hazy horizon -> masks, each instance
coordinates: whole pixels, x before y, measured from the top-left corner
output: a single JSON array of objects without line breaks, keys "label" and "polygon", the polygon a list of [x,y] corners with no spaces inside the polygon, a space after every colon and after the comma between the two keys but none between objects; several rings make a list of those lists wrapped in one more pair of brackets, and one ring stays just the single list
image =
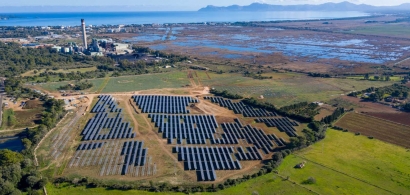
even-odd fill
[{"label": "hazy horizon", "polygon": [[[343,0],[292,0],[288,1],[282,0],[227,0],[223,1],[217,0],[200,1],[190,0],[177,0],[164,2],[160,0],[143,1],[139,0],[122,0],[120,4],[113,4],[113,1],[109,0],[99,0],[96,6],[94,1],[72,0],[68,2],[59,0],[37,0],[34,2],[31,0],[15,0],[13,1],[3,2],[1,7],[12,6],[20,7],[25,6],[62,6],[60,7],[69,6],[90,6],[94,7],[117,6],[121,7],[128,6],[136,9],[136,11],[195,11],[209,5],[219,6],[240,5],[240,6],[247,5],[257,2],[262,3],[280,5],[312,4],[321,4],[330,2],[337,3],[345,1]],[[392,0],[388,1],[374,0],[349,0],[349,2],[356,4],[365,4],[377,6],[395,6],[409,2],[406,0]]]}]

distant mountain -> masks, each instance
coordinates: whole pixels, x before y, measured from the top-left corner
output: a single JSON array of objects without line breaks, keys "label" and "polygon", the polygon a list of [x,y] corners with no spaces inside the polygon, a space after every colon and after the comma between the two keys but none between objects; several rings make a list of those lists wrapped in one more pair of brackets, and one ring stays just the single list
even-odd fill
[{"label": "distant mountain", "polygon": [[274,5],[259,3],[254,3],[247,6],[232,5],[225,7],[219,7],[210,5],[206,7],[199,10],[200,11],[251,11],[249,12],[258,11],[359,11],[363,12],[386,11],[403,11],[405,10],[410,11],[410,3],[407,3],[396,6],[375,6],[363,4],[354,4],[346,1],[339,3],[326,3],[318,5],[311,5],[307,4],[303,5]]}]

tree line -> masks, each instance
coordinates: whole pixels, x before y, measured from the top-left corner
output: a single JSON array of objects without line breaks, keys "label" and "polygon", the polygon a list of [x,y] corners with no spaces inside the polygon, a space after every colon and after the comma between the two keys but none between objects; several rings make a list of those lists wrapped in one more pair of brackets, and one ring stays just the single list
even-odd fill
[{"label": "tree line", "polygon": [[216,96],[220,96],[225,98],[234,99],[242,99],[243,97],[241,95],[229,93],[227,90],[221,91],[215,90],[217,89],[212,88],[210,91],[210,93],[216,95]]},{"label": "tree line", "polygon": [[328,124],[330,124],[336,120],[345,113],[345,109],[343,108],[337,108],[332,114],[323,118],[322,118],[321,122]]},{"label": "tree line", "polygon": [[351,96],[356,97],[365,93],[369,93],[369,96],[366,98],[371,101],[381,101],[384,97],[386,94],[396,98],[400,98],[407,99],[409,96],[410,88],[404,85],[398,84],[397,83],[390,86],[380,87],[379,88],[371,87],[367,89],[361,91],[357,91],[349,93],[348,96]]},{"label": "tree line", "polygon": [[57,89],[61,90],[83,90],[88,89],[94,86],[93,85],[93,84],[87,81],[81,81],[79,82],[78,82],[74,84],[69,84],[61,86]]}]

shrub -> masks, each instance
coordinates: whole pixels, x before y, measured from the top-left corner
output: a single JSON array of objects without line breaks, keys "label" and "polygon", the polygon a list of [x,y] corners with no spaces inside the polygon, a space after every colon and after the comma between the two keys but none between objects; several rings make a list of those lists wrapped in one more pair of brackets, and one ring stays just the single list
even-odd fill
[{"label": "shrub", "polygon": [[315,184],[316,183],[316,179],[313,177],[309,177],[308,179],[302,182],[302,184]]},{"label": "shrub", "polygon": [[370,139],[374,139],[374,137],[372,136],[367,137]]},{"label": "shrub", "polygon": [[362,133],[359,132],[355,133],[355,135],[362,135],[360,134]]}]

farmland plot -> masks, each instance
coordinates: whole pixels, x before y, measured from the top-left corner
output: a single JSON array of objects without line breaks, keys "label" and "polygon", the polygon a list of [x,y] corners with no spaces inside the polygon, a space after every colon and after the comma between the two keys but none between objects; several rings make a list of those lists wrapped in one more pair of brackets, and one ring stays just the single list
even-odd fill
[{"label": "farmland plot", "polygon": [[356,133],[360,133],[367,136],[371,136],[377,139],[398,145],[405,147],[410,147],[410,141],[409,143],[410,133],[410,127],[408,126],[402,125],[384,120],[377,118],[361,114],[354,113],[350,113],[345,115],[342,119],[338,121],[335,125],[343,128],[348,130],[348,131]]}]

